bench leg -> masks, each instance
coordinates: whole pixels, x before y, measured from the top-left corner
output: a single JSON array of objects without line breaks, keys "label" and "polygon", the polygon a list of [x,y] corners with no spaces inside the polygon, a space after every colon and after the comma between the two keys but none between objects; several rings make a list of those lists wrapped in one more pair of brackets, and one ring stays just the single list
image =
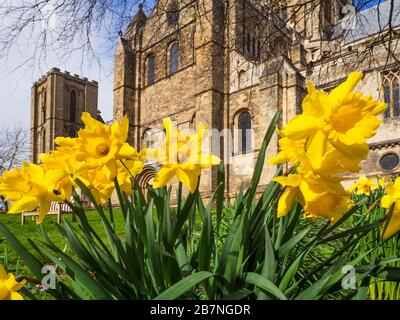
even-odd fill
[{"label": "bench leg", "polygon": [[23,213],[21,215],[21,225],[24,225],[25,223],[25,217]]},{"label": "bench leg", "polygon": [[61,222],[61,214],[59,211],[57,214],[57,223],[60,224]]},{"label": "bench leg", "polygon": [[75,222],[76,222],[76,216],[75,212],[72,212],[72,221]]}]

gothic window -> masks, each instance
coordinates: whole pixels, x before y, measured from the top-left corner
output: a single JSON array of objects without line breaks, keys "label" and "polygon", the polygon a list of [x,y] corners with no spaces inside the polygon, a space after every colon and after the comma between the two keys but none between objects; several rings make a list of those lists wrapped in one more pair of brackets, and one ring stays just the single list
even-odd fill
[{"label": "gothic window", "polygon": [[77,136],[76,131],[76,129],[71,127],[70,129],[69,127],[68,136],[71,138],[75,138]]},{"label": "gothic window", "polygon": [[245,72],[246,71],[242,70],[240,72],[239,70],[238,77],[238,89],[240,89],[244,87],[245,87]]},{"label": "gothic window", "polygon": [[390,71],[390,72],[383,74],[383,93],[385,104],[386,102],[388,106],[385,112],[384,117],[386,119],[393,117],[400,117],[400,92],[399,88],[400,80],[400,76],[399,72],[394,72]]},{"label": "gothic window", "polygon": [[281,16],[282,20],[286,22],[288,19],[288,11],[286,6],[282,8],[281,11]]},{"label": "gothic window", "polygon": [[69,119],[71,122],[75,122],[76,120],[76,92],[75,90],[71,90],[70,95],[70,102],[69,115]]},{"label": "gothic window", "polygon": [[390,97],[391,99],[390,90],[390,83],[388,82],[387,81],[384,85],[384,101],[388,106],[386,110],[384,115],[385,119],[388,118],[390,118],[391,114],[390,105]]},{"label": "gothic window", "polygon": [[393,114],[395,117],[400,116],[400,109],[399,92],[399,81],[398,79],[394,81],[393,88]]},{"label": "gothic window", "polygon": [[251,116],[249,112],[245,111],[241,113],[240,114],[238,118],[238,142],[237,146],[238,154],[244,154],[252,151],[251,142],[252,135],[251,128]]},{"label": "gothic window", "polygon": [[42,114],[43,124],[46,120],[46,93],[45,88],[42,92],[41,97],[41,106]]},{"label": "gothic window", "polygon": [[256,41],[254,37],[252,37],[252,54],[255,55],[256,53]]},{"label": "gothic window", "polygon": [[150,55],[147,60],[147,84],[150,85],[154,83],[155,79],[155,59],[154,55]]},{"label": "gothic window", "polygon": [[177,72],[179,68],[179,44],[180,43],[176,42],[170,46],[170,74],[173,74]]},{"label": "gothic window", "polygon": [[251,48],[251,38],[249,33],[248,32],[246,42],[246,46],[247,52],[250,52]]},{"label": "gothic window", "polygon": [[278,38],[275,42],[275,44],[274,51],[276,55],[287,55],[287,52],[284,40],[280,38]]},{"label": "gothic window", "polygon": [[45,153],[46,151],[46,131],[44,128],[42,131],[42,153]]},{"label": "gothic window", "polygon": [[330,25],[332,22],[332,17],[333,5],[330,0],[326,0],[326,3],[324,4],[323,11],[324,18],[327,23],[327,25]]},{"label": "gothic window", "polygon": [[177,1],[173,1],[168,7],[166,14],[167,16],[167,25],[169,26],[173,25],[177,23],[179,19],[179,5]]}]

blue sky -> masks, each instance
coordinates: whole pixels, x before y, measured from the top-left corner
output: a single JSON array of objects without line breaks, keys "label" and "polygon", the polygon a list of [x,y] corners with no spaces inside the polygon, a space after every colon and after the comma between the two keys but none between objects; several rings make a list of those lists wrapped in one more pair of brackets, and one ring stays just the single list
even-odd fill
[{"label": "blue sky", "polygon": [[388,1],[386,0],[355,0],[354,3],[356,7],[357,8],[361,8],[359,9],[364,10],[376,5],[383,2]]}]

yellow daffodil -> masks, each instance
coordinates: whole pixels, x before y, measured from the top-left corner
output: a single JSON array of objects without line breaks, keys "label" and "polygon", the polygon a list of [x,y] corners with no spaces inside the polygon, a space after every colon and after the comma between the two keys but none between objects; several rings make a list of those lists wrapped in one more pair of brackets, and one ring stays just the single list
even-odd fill
[{"label": "yellow daffodil", "polygon": [[106,174],[108,179],[113,180],[117,174],[117,160],[128,160],[141,161],[139,153],[126,142],[128,137],[129,122],[126,116],[119,122],[115,122],[110,126],[102,123],[92,118],[89,113],[84,112],[82,115],[82,120],[86,128],[79,130],[76,142],[76,160],[85,162],[85,165],[80,168],[80,170],[94,169],[95,168],[103,170]]},{"label": "yellow daffodil", "polygon": [[192,193],[196,190],[200,174],[202,169],[211,167],[213,165],[218,165],[221,160],[212,154],[203,153],[202,148],[202,142],[206,133],[206,129],[203,125],[199,127],[197,134],[186,134],[174,127],[170,118],[165,118],[163,122],[166,132],[166,137],[159,147],[156,151],[150,149],[145,151],[147,154],[154,153],[154,160],[158,162],[162,166],[160,170],[156,175],[153,184],[153,188],[159,188],[165,186],[175,175],[183,184],[187,186]]},{"label": "yellow daffodil", "polygon": [[392,185],[393,183],[393,182],[390,176],[385,176],[384,178],[380,177],[377,177],[377,182],[379,186],[379,187],[384,188],[388,185]]},{"label": "yellow daffodil", "polygon": [[15,201],[21,198],[21,195],[26,194],[33,188],[30,184],[29,177],[22,168],[16,168],[13,170],[5,171],[0,178],[0,194],[6,196],[9,201]]},{"label": "yellow daffodil", "polygon": [[386,186],[386,195],[383,196],[381,200],[381,204],[383,208],[390,209],[394,205],[393,213],[389,222],[386,230],[383,236],[385,239],[400,231],[400,177],[398,177],[394,183]]},{"label": "yellow daffodil", "polygon": [[332,221],[336,221],[344,211],[340,211],[343,209],[343,203],[347,203],[348,195],[339,182],[334,181],[330,181],[321,177],[321,176],[310,171],[304,171],[300,166],[295,174],[290,174],[286,177],[276,177],[272,179],[285,187],[284,191],[279,200],[277,215],[279,217],[286,216],[297,200],[303,207],[306,214],[314,217],[319,216],[327,217]]},{"label": "yellow daffodil", "polygon": [[294,140],[290,139],[286,137],[284,137],[279,140],[279,144],[280,150],[277,155],[273,157],[268,159],[268,163],[273,164],[279,164],[287,162],[292,162],[295,166],[299,160],[299,156],[303,155],[306,152],[305,147],[306,139]]},{"label": "yellow daffodil", "polygon": [[83,166],[83,162],[77,161],[75,155],[75,150],[77,143],[75,138],[67,138],[59,137],[54,140],[57,145],[57,149],[53,150],[48,154],[41,154],[40,158],[42,165],[45,170],[64,170],[64,176],[58,181],[57,185],[57,189],[60,189],[65,195],[67,200],[71,197],[72,193],[72,188],[77,186],[74,181],[75,177],[75,173],[78,172],[80,167]]},{"label": "yellow daffodil", "polygon": [[39,210],[39,215],[38,222],[41,223],[50,209],[51,203],[53,201],[61,201],[65,200],[65,194],[58,187],[58,183],[65,175],[64,170],[46,170],[41,166],[24,162],[21,169],[17,169],[13,171],[5,173],[0,181],[0,194],[4,195],[6,199],[13,202],[8,213],[19,213],[27,211]]},{"label": "yellow daffodil", "polygon": [[370,196],[372,191],[376,190],[378,188],[377,187],[374,183],[372,178],[368,178],[364,176],[361,176],[358,181],[351,186],[348,191],[351,192],[356,192],[357,195],[365,195]]},{"label": "yellow daffodil", "polygon": [[352,72],[347,79],[347,80],[329,93],[316,89],[312,83],[308,82],[308,95],[304,98],[303,105],[303,114],[297,116],[288,123],[286,127],[281,130],[282,136],[294,140],[307,139],[307,152],[321,159],[328,150],[330,143],[341,155],[338,159],[345,168],[353,171],[357,171],[359,167],[359,162],[367,157],[368,147],[366,140],[374,135],[381,122],[377,115],[382,114],[386,108],[386,104],[375,101],[369,96],[363,97],[361,93],[353,92],[354,89],[363,76],[362,72]]},{"label": "yellow daffodil", "polygon": [[3,266],[0,263],[0,300],[23,300],[23,296],[16,291],[20,290],[26,283],[25,279],[24,281],[17,282],[15,278],[11,273],[7,273]]},{"label": "yellow daffodil", "polygon": [[[109,179],[106,170],[87,170],[79,177],[91,191],[95,198],[98,203],[104,204],[110,199],[115,187],[114,181]],[[130,160],[125,160],[125,161],[117,163],[117,174],[116,178],[121,190],[127,194],[132,194],[132,189],[131,178],[139,174],[142,170],[144,165],[142,162]]]}]

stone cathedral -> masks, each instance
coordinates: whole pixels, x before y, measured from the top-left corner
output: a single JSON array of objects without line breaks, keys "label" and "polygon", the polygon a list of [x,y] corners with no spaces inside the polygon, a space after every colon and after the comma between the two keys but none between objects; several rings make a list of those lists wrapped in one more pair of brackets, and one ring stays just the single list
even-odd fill
[{"label": "stone cathedral", "polygon": [[[210,128],[230,133],[230,138],[218,141],[226,166],[226,195],[235,198],[241,183],[249,183],[262,140],[270,122],[277,110],[281,110],[280,125],[284,125],[301,111],[301,102],[306,92],[306,81],[311,80],[318,88],[329,91],[345,79],[351,71],[362,70],[366,76],[356,89],[370,94],[376,99],[387,102],[389,106],[376,136],[369,141],[370,149],[368,159],[362,163],[360,175],[398,175],[400,171],[400,66],[398,60],[400,56],[399,32],[388,37],[380,30],[388,21],[389,12],[393,11],[391,25],[395,29],[400,26],[400,0],[394,0],[394,10],[390,10],[388,1],[353,15],[352,0],[159,0],[151,11],[146,13],[141,5],[124,32],[120,33],[115,55],[114,94],[114,119],[120,120],[126,114],[130,120],[129,142],[139,150],[154,145],[164,134],[161,120],[168,115],[180,129],[196,129],[201,122]],[[95,115],[97,110],[97,84],[56,72],[34,86],[32,96],[32,121],[33,155],[53,147],[50,138],[59,135],[72,135],[79,126],[78,113],[85,108]],[[211,169],[201,176],[200,189],[205,197],[216,187],[216,170]],[[276,167],[266,165],[260,183],[261,191],[275,171]],[[278,152],[276,133],[267,149],[267,158]],[[77,105],[76,118],[71,118],[71,90],[75,90]],[[43,114],[43,83],[46,87],[48,112]],[[349,183],[357,178],[357,174],[348,174]],[[388,54],[387,47],[392,47],[392,54]]]}]

